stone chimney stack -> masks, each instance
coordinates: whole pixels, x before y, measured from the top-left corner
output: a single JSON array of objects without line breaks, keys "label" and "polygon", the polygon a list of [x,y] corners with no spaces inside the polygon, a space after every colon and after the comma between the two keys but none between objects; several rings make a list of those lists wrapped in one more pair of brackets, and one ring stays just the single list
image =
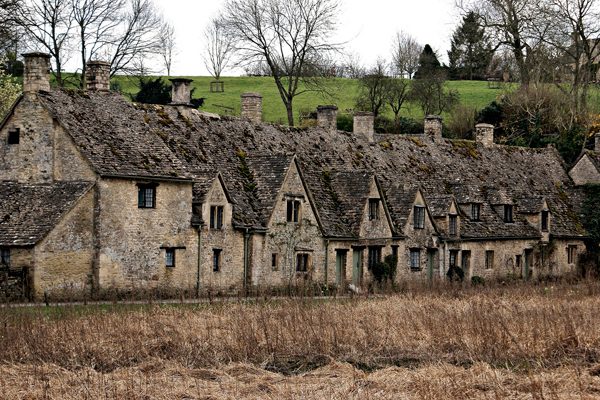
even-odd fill
[{"label": "stone chimney stack", "polygon": [[424,124],[424,128],[425,134],[429,136],[434,142],[442,142],[442,117],[437,115],[429,115],[425,117]]},{"label": "stone chimney stack", "polygon": [[172,78],[174,79],[169,79],[172,84],[171,105],[191,106],[191,90],[190,86],[193,81],[194,80],[182,78]]},{"label": "stone chimney stack", "polygon": [[334,105],[321,105],[317,107],[317,120],[318,126],[331,131],[337,131],[337,114],[338,108]]},{"label": "stone chimney stack", "polygon": [[87,62],[86,67],[86,90],[91,91],[110,91],[110,64],[106,62],[97,60]]},{"label": "stone chimney stack", "polygon": [[595,136],[595,148],[594,146],[595,151],[600,153],[600,133],[596,133]]},{"label": "stone chimney stack", "polygon": [[262,96],[258,93],[249,92],[241,94],[241,116],[248,119],[254,123],[258,123],[262,122]]},{"label": "stone chimney stack", "polygon": [[26,93],[32,93],[40,91],[50,91],[50,55],[45,53],[35,52],[23,54],[24,60],[23,91]]},{"label": "stone chimney stack", "polygon": [[489,124],[485,124],[477,124],[475,128],[476,138],[476,142],[484,147],[492,147],[494,144],[494,126]]},{"label": "stone chimney stack", "polygon": [[354,133],[361,135],[367,138],[368,142],[370,143],[374,142],[374,114],[371,112],[355,112],[353,119],[353,129]]}]

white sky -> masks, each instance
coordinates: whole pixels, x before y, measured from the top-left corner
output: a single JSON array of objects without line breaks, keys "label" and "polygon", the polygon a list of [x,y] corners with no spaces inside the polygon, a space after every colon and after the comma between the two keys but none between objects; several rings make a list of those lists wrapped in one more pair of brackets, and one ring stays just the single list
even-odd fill
[{"label": "white sky", "polygon": [[[422,44],[429,43],[440,55],[442,61],[447,59],[446,53],[449,48],[450,37],[459,19],[453,0],[340,0],[341,6],[337,41],[345,42],[347,51],[358,54],[362,63],[368,65],[374,63],[379,56],[389,60],[390,48],[395,31],[402,30],[408,32]],[[177,50],[172,69],[172,75],[189,75],[193,76],[208,75],[202,61],[201,54],[203,49],[202,34],[204,28],[211,17],[217,14],[225,0],[154,0],[165,16],[174,25],[176,33]],[[228,70],[223,75],[238,75],[239,71]],[[157,65],[156,69],[162,68]]]}]

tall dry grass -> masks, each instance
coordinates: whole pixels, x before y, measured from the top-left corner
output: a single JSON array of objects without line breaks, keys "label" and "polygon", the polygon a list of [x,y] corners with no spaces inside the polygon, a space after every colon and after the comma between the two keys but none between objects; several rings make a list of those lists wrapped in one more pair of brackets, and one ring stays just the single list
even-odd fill
[{"label": "tall dry grass", "polygon": [[[381,298],[340,299],[335,301],[290,299],[253,302],[228,302],[187,306],[150,306],[134,309],[117,306],[105,308],[64,308],[58,313],[40,309],[0,309],[0,363],[3,367],[0,389],[19,368],[33,375],[33,385],[43,392],[42,382],[49,382],[53,371],[59,371],[76,387],[81,388],[74,377],[86,372],[80,383],[100,388],[127,389],[128,383],[136,394],[142,393],[147,376],[161,377],[165,369],[180,369],[191,383],[198,382],[191,371],[210,371],[217,375],[234,365],[260,370],[263,375],[273,373],[288,375],[303,373],[308,377],[333,365],[346,366],[354,372],[343,375],[351,381],[354,375],[380,376],[385,367],[393,377],[401,372],[426,399],[426,388],[419,371],[437,369],[444,372],[438,379],[451,379],[451,374],[473,374],[483,368],[488,375],[483,381],[473,378],[471,384],[495,387],[494,379],[500,379],[497,389],[504,393],[506,380],[521,384],[534,391],[537,380],[543,387],[551,381],[546,375],[565,368],[561,376],[570,376],[587,390],[598,382],[596,365],[600,362],[600,285],[596,283],[574,285],[560,285],[555,287],[529,286],[487,289],[415,291]],[[122,386],[103,383],[106,376],[121,376]],[[124,371],[130,371],[132,381],[123,377]],[[521,378],[497,378],[513,374]],[[191,398],[203,398],[192,393]]]}]

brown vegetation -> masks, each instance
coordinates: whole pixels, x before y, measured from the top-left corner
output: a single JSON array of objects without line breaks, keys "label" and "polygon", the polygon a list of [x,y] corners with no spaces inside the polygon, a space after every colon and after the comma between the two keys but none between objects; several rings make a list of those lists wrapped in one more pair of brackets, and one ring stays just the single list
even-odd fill
[{"label": "brown vegetation", "polygon": [[592,398],[600,394],[600,320],[596,317],[600,304],[600,284],[591,283],[576,285],[500,287],[492,288],[412,290],[384,298],[359,298],[330,301],[293,299],[252,302],[228,302],[187,306],[135,306],[0,309],[0,397],[7,398],[395,398],[402,396],[413,398]]}]

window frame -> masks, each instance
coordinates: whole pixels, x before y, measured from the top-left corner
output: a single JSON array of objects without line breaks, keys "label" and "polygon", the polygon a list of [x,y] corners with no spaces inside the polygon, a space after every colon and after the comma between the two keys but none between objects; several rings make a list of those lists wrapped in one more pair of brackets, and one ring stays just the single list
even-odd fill
[{"label": "window frame", "polygon": [[370,270],[372,270],[374,266],[382,261],[382,246],[368,246],[368,258],[367,263],[369,271]]},{"label": "window frame", "polygon": [[425,227],[425,206],[418,205],[414,205],[413,210],[413,225],[414,229],[424,229]]},{"label": "window frame", "polygon": [[411,272],[417,272],[422,270],[421,263],[421,249],[419,248],[410,248],[409,251],[409,267]]},{"label": "window frame", "polygon": [[577,250],[578,247],[579,246],[570,244],[570,245],[567,246],[567,263],[570,264],[575,264],[576,262],[575,258],[576,260]]},{"label": "window frame", "polygon": [[371,221],[380,219],[379,211],[379,207],[381,199],[377,198],[370,198],[368,207],[369,219]]},{"label": "window frame", "polygon": [[288,223],[298,223],[300,220],[300,216],[301,202],[298,198],[287,199],[287,208],[286,219]]},{"label": "window frame", "polygon": [[11,263],[11,249],[6,247],[2,247],[1,249],[0,247],[0,266],[3,266],[10,267]]},{"label": "window frame", "polygon": [[549,219],[550,215],[549,210],[542,210],[540,220],[541,218],[540,224],[541,226],[540,227],[542,232],[548,232],[549,230]]},{"label": "window frame", "polygon": [[7,145],[19,145],[20,143],[20,128],[14,128],[8,130],[7,139]]},{"label": "window frame", "polygon": [[174,248],[165,248],[165,267],[170,268],[175,268],[176,266],[176,249]]},{"label": "window frame", "polygon": [[471,220],[474,221],[480,221],[481,219],[481,204],[479,203],[472,203],[471,206]]},{"label": "window frame", "polygon": [[301,273],[303,274],[308,273],[310,261],[310,254],[305,252],[300,252],[296,254],[296,273]]},{"label": "window frame", "polygon": [[212,267],[213,272],[221,272],[222,268],[222,249],[218,248],[213,248],[213,257],[212,261],[213,267]]},{"label": "window frame", "polygon": [[448,229],[450,237],[451,236],[457,236],[458,234],[458,215],[456,214],[449,214],[449,224]]},{"label": "window frame", "polygon": [[495,254],[494,250],[485,250],[485,266],[484,266],[486,270],[490,270],[494,269],[495,259]]},{"label": "window frame", "polygon": [[210,208],[209,226],[211,230],[222,230],[224,223],[223,224],[224,218],[224,205],[211,205]]},{"label": "window frame", "polygon": [[505,223],[513,223],[514,221],[514,209],[513,205],[509,204],[505,204],[503,208],[504,210],[503,218]]},{"label": "window frame", "polygon": [[[158,184],[154,183],[137,183],[138,191],[138,209],[156,209],[157,188]],[[151,204],[148,203],[148,194],[151,193]]]},{"label": "window frame", "polygon": [[459,250],[453,249],[451,250],[449,250],[449,257],[448,261],[450,269],[451,268],[456,267],[458,266],[457,262],[458,260]]},{"label": "window frame", "polygon": [[279,254],[277,253],[272,253],[271,256],[271,270],[274,271],[278,271],[279,269]]}]

